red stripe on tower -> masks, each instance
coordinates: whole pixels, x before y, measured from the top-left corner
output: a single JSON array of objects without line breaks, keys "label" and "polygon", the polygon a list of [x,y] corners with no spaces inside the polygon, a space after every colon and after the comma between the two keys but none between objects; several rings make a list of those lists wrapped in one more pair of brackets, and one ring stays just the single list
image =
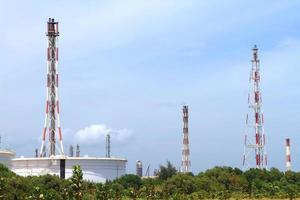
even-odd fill
[{"label": "red stripe on tower", "polygon": [[46,104],[46,112],[48,115],[49,109],[49,101],[47,99]]},{"label": "red stripe on tower", "polygon": [[58,60],[58,48],[56,48],[56,58],[55,58],[57,62]]},{"label": "red stripe on tower", "polygon": [[62,140],[62,134],[61,127],[58,127],[59,133],[59,140]]},{"label": "red stripe on tower", "polygon": [[47,128],[45,127],[43,130],[43,141],[45,141],[46,136],[46,132]]},{"label": "red stripe on tower", "polygon": [[255,118],[257,125],[259,121],[259,114],[257,113],[255,113]]},{"label": "red stripe on tower", "polygon": [[255,102],[258,103],[259,101],[259,92],[255,92]]}]

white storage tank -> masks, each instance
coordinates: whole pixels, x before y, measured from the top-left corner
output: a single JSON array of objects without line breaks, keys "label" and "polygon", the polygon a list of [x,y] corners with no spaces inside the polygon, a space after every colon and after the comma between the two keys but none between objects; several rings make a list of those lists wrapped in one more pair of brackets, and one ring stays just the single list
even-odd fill
[{"label": "white storage tank", "polygon": [[141,161],[139,160],[137,160],[136,163],[136,175],[140,177],[144,176],[143,175],[143,166]]},{"label": "white storage tank", "polygon": [[68,178],[72,176],[72,172],[73,166],[78,165],[81,167],[83,174],[83,179],[94,182],[101,182],[103,183],[107,180],[113,180],[123,175],[125,175],[126,171],[126,166],[127,160],[120,158],[110,158],[88,157],[63,157],[58,156],[50,158],[48,157],[36,158],[18,158],[12,159],[12,163],[11,167],[12,171],[19,175],[24,176],[36,176],[48,174],[60,176],[61,166],[60,167],[61,160],[64,160],[65,164],[64,170],[65,178]]},{"label": "white storage tank", "polygon": [[15,153],[12,151],[4,149],[0,149],[0,163],[8,167],[9,169],[11,166],[11,160],[15,157]]}]

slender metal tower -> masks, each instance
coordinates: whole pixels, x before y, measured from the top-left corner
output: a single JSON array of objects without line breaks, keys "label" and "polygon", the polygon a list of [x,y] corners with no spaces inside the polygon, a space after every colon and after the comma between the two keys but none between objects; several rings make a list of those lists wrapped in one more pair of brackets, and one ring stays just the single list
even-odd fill
[{"label": "slender metal tower", "polygon": [[290,140],[288,137],[286,140],[286,170],[289,171],[291,170],[291,157],[290,152],[291,154],[290,149]]},{"label": "slender metal tower", "polygon": [[[60,155],[64,155],[64,151],[62,139],[62,134],[60,122],[59,95],[58,97],[58,82],[59,78],[58,69],[58,38],[59,34],[58,27],[58,22],[55,22],[54,19],[49,18],[49,20],[47,23],[47,30],[46,34],[48,38],[47,59],[47,89],[46,106],[46,110],[45,119],[42,137],[42,143],[40,153],[40,157],[41,157],[47,154],[50,156],[56,156],[56,149],[58,149]],[[49,137],[49,144],[46,146],[45,142],[47,134]],[[56,138],[57,136],[60,142],[60,147],[56,146]]]},{"label": "slender metal tower", "polygon": [[[262,111],[262,99],[260,89],[260,61],[258,58],[258,49],[255,44],[253,50],[253,55],[252,66],[249,80],[250,86],[250,90],[248,96],[248,103],[249,111],[246,117],[246,126],[244,142],[244,147],[243,166],[244,168],[253,167],[253,160],[255,160],[255,164],[256,168],[267,168],[267,157],[265,147],[266,140],[263,126],[264,122],[264,119]],[[249,154],[253,155],[253,149],[255,154],[254,157],[256,159],[249,158]],[[251,136],[249,139],[249,134]]]},{"label": "slender metal tower", "polygon": [[183,108],[183,143],[182,158],[182,162],[181,167],[182,167],[181,171],[184,173],[189,172],[190,170],[191,163],[189,159],[190,152],[189,147],[188,124],[188,106],[184,105]]},{"label": "slender metal tower", "polygon": [[110,135],[109,132],[106,136],[106,158],[110,158],[111,157],[110,152]]}]

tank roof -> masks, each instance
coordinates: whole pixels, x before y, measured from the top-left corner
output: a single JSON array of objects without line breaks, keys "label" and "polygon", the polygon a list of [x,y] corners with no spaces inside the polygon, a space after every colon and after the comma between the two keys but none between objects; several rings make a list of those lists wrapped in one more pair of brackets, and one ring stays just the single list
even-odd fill
[{"label": "tank roof", "polygon": [[6,155],[10,155],[15,156],[15,152],[12,151],[7,149],[0,149],[0,154],[4,155],[2,154]]},{"label": "tank roof", "polygon": [[76,157],[60,156],[56,156],[54,157],[24,157],[14,158],[13,160],[17,161],[18,160],[56,160],[60,159],[73,160],[99,160],[116,161],[120,161],[127,162],[127,159],[121,158],[114,158],[98,157]]}]

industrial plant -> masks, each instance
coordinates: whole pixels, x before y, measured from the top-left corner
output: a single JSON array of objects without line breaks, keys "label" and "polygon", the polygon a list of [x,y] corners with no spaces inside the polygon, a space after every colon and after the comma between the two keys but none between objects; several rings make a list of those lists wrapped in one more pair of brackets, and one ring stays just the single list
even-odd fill
[{"label": "industrial plant", "polygon": [[[127,159],[123,158],[111,157],[111,148],[110,143],[111,139],[109,134],[105,134],[106,148],[106,157],[98,157],[80,156],[80,148],[77,144],[76,151],[74,154],[74,147],[70,146],[68,156],[65,151],[64,146],[62,128],[60,121],[59,80],[58,49],[59,23],[53,19],[51,17],[47,23],[47,30],[46,34],[48,43],[47,52],[47,73],[46,96],[44,125],[42,131],[42,139],[40,149],[36,149],[35,157],[17,157],[14,151],[0,147],[0,163],[5,165],[18,175],[25,176],[36,176],[48,174],[57,175],[63,178],[69,178],[72,174],[72,170],[73,166],[77,165],[81,166],[84,179],[95,182],[104,182],[107,180],[113,180],[121,176],[126,174],[126,169]],[[264,128],[264,118],[262,110],[262,95],[260,89],[260,61],[258,57],[258,48],[254,45],[252,64],[249,81],[250,85],[250,91],[248,95],[248,108],[249,112],[246,117],[246,128],[244,138],[244,147],[243,164],[244,168],[255,167],[261,169],[267,169],[266,138]],[[189,107],[185,104],[182,109],[183,117],[183,133],[181,161],[181,172],[186,173],[191,172],[191,166],[189,140]],[[290,139],[286,138],[286,169],[291,171]],[[143,162],[137,159],[136,164],[136,173],[139,177],[143,177]],[[150,164],[145,174],[149,177],[149,172]]]},{"label": "industrial plant", "polygon": [[63,178],[69,178],[72,174],[72,166],[79,165],[83,172],[83,179],[95,182],[104,182],[107,180],[112,180],[118,178],[126,173],[126,166],[127,160],[124,158],[115,158],[110,156],[110,136],[107,134],[106,141],[106,157],[90,157],[88,156],[80,157],[80,150],[77,144],[76,157],[73,156],[73,147],[70,147],[70,152],[68,157],[64,151],[63,136],[60,120],[59,93],[58,94],[59,83],[58,60],[58,46],[59,26],[58,22],[53,19],[49,19],[47,23],[47,30],[46,35],[48,40],[47,57],[47,75],[45,119],[42,134],[42,138],[40,150],[36,150],[36,156],[30,158],[22,157],[16,158],[14,152],[7,149],[0,149],[0,163],[1,163],[9,167],[15,173],[22,176],[36,176],[48,174],[57,175]]}]

